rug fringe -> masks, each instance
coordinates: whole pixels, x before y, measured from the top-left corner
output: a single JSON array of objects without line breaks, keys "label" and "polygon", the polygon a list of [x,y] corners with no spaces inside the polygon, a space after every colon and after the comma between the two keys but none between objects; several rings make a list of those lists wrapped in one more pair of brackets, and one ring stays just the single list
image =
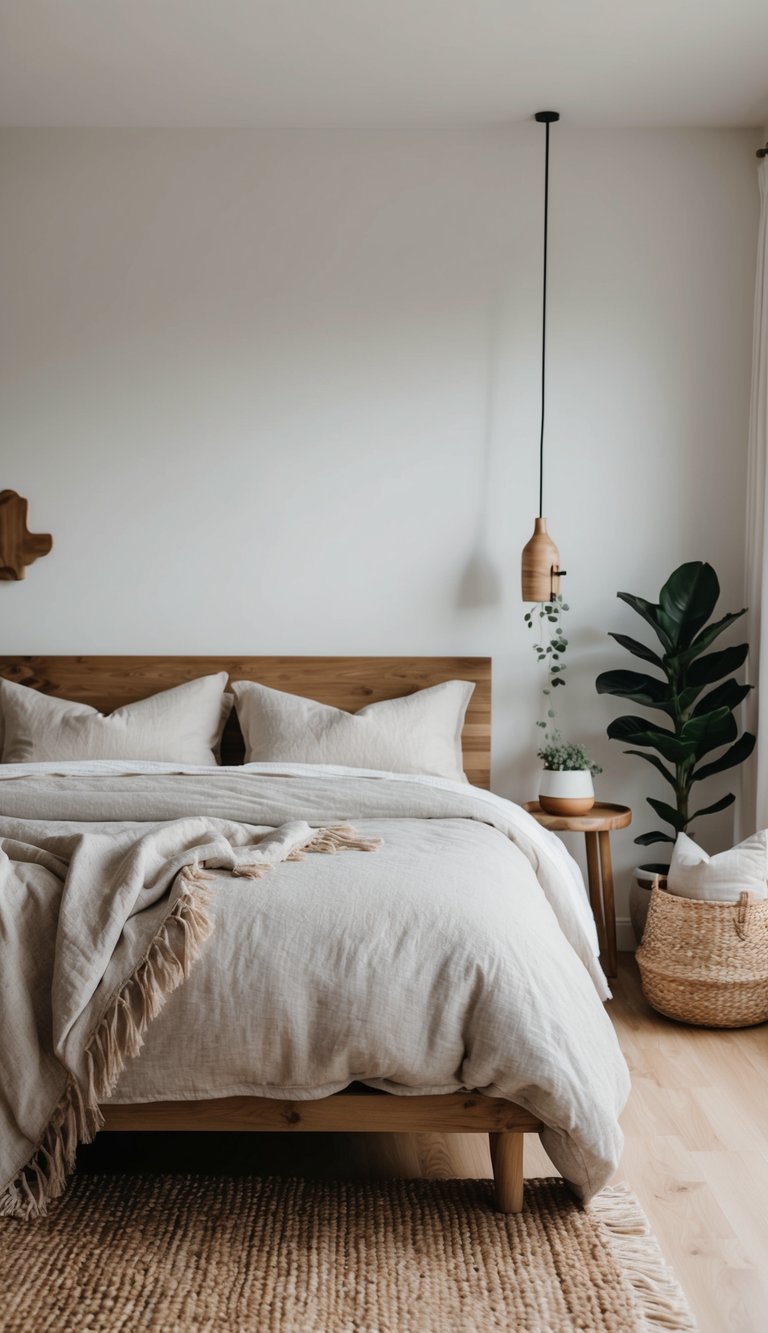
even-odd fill
[{"label": "rug fringe", "polygon": [[619,1267],[631,1285],[642,1321],[637,1333],[656,1333],[660,1330],[670,1330],[674,1333],[696,1333],[697,1327],[683,1292],[673,1272],[666,1262],[638,1201],[625,1184],[608,1187],[590,1201],[587,1209],[605,1230],[607,1244]]},{"label": "rug fringe", "polygon": [[[196,866],[189,866],[181,873],[186,883],[141,961],[118,990],[85,1048],[87,1071],[86,1088],[81,1088],[71,1075],[35,1154],[0,1195],[0,1216],[26,1219],[46,1215],[48,1202],[62,1194],[74,1165],[78,1143],[89,1143],[104,1123],[99,1104],[111,1095],[128,1059],[137,1055],[142,1048],[145,1031],[171,994],[187,976],[213,926],[208,909],[211,895],[203,881],[209,877]],[[171,944],[171,931],[180,939],[180,944]]]}]

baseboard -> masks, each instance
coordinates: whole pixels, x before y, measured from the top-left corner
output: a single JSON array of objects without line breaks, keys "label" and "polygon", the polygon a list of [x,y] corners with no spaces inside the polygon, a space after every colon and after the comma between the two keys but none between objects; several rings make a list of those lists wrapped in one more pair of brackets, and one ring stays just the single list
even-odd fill
[{"label": "baseboard", "polygon": [[634,952],[637,946],[630,919],[618,917],[616,922],[617,938],[617,947],[619,951],[627,951]]}]

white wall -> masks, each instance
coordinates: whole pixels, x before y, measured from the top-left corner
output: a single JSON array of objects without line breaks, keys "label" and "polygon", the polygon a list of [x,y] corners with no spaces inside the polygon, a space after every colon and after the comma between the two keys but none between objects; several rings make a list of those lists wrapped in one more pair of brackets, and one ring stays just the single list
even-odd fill
[{"label": "white wall", "polygon": [[[0,584],[0,640],[2,652],[492,653],[495,672],[495,783],[503,793],[522,799],[534,792],[538,676],[519,600],[519,556],[537,508],[538,386],[543,135],[528,127],[472,133],[342,133],[7,131],[0,135],[3,228],[0,258],[1,483],[29,496],[32,527],[54,534],[54,551],[17,584]],[[566,568],[572,647],[569,688],[561,693],[562,728],[591,745],[605,768],[600,793],[635,805],[644,828],[643,796],[658,792],[652,772],[604,739],[605,725],[618,710],[593,692],[596,671],[627,662],[604,632],[639,628],[614,595],[618,587],[654,596],[664,576],[682,559],[708,558],[720,572],[726,609],[741,604],[745,455],[756,210],[753,132],[568,132],[553,133],[549,386],[545,507]],[[623,895],[637,853],[627,832],[613,841]],[[731,832],[726,815],[703,839],[716,846]]]}]

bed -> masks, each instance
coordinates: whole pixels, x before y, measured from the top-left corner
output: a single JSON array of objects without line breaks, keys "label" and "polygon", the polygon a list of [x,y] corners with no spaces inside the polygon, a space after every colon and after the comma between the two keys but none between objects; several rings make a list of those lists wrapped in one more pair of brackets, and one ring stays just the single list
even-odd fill
[{"label": "bed", "polygon": [[[501,1024],[508,1042],[518,1020],[515,1008],[481,1017],[473,1034],[474,1012],[490,1005],[495,986],[469,978],[457,1023],[467,1031],[451,1034],[452,1088],[438,1069],[425,1090],[413,1085],[413,1071],[391,1078],[395,1051],[383,1069],[357,1068],[323,1086],[280,1087],[274,1079],[256,1095],[224,1074],[225,1096],[209,1080],[204,1093],[178,1073],[180,1097],[163,1071],[176,1042],[195,1043],[191,999],[210,1005],[211,987],[228,988],[226,969],[216,964],[211,945],[147,1031],[145,1049],[124,1071],[91,1125],[106,1132],[127,1130],[476,1132],[490,1135],[497,1207],[514,1212],[522,1207],[524,1134],[538,1131],[581,1197],[588,1197],[609,1175],[622,1145],[617,1118],[627,1091],[626,1069],[600,1001],[608,994],[590,939],[573,906],[574,885],[560,844],[524,813],[485,794],[490,786],[491,663],[479,658],[2,657],[0,677],[62,699],[86,703],[106,712],[211,672],[226,671],[231,680],[249,681],[354,712],[363,706],[457,679],[474,683],[460,741],[469,787],[463,791],[454,783],[343,772],[316,774],[285,764],[278,773],[241,769],[244,742],[233,710],[221,742],[222,771],[214,776],[173,770],[146,774],[19,773],[8,771],[0,785],[0,836],[31,826],[28,809],[67,826],[79,816],[86,785],[88,828],[105,829],[117,809],[131,824],[157,818],[166,826],[188,811],[224,822],[242,814],[243,796],[264,790],[269,804],[292,816],[306,803],[306,819],[315,828],[332,808],[360,823],[364,834],[384,827],[384,846],[403,880],[420,855],[436,864],[449,842],[453,848],[446,882],[458,903],[469,859],[493,854],[506,873],[512,851],[528,897],[513,929],[528,930],[553,957],[552,1008],[573,1008],[576,1020],[560,1014],[549,1029],[545,991],[532,1023],[552,1065],[538,1088],[528,1031],[517,1031],[514,1040],[529,1074],[516,1080],[520,1096],[497,1095],[497,1080],[485,1071],[477,1085],[463,1086],[462,1072],[492,1068],[476,1055],[489,1031]],[[334,858],[333,877],[347,875],[340,913],[359,887],[351,857]],[[242,986],[235,936],[228,941],[224,914],[213,932]],[[331,904],[335,903],[330,858],[316,857],[311,872]],[[378,902],[386,901],[385,856],[365,862]],[[475,916],[494,909],[504,891],[497,885],[478,889]],[[309,871],[292,865],[273,877],[274,885],[301,885]],[[530,948],[515,944],[526,963],[529,989],[541,990]],[[362,1023],[369,1023],[367,982],[351,999]],[[445,1009],[455,983],[439,977],[429,983]],[[552,901],[579,947],[570,949],[553,918]],[[438,1048],[445,1037],[436,1017],[424,1017]],[[414,890],[400,883],[400,913],[408,911]],[[548,885],[549,902],[532,888],[534,875]],[[300,932],[307,909],[303,898],[292,928]],[[281,1017],[283,1037],[295,1021],[287,1007]],[[415,815],[426,850],[411,841]],[[261,923],[272,952],[283,944]],[[292,899],[284,895],[275,914],[290,913]],[[232,878],[241,913],[246,891]],[[573,1051],[561,1034],[573,1022]],[[148,807],[147,787],[162,793]],[[466,973],[468,955],[453,947]],[[379,944],[385,954],[392,920]],[[385,1010],[388,1000],[383,991],[374,1004]],[[270,974],[266,957],[259,970]]]}]

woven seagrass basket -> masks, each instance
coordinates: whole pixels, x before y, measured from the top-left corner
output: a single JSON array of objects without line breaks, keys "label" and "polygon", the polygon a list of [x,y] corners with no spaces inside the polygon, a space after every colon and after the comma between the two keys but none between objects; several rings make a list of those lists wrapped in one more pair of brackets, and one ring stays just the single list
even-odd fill
[{"label": "woven seagrass basket", "polygon": [[645,997],[654,1009],[676,1020],[695,1025],[728,1028],[754,1025],[768,1020],[768,900],[757,900],[743,892],[738,903],[703,902],[669,894],[658,877],[654,882],[646,927],[637,956]]}]

